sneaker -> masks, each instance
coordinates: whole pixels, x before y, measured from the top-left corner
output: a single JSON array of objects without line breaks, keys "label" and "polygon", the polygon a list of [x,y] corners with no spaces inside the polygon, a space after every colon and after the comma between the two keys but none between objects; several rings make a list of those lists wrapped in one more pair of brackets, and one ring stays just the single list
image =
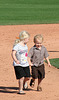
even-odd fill
[{"label": "sneaker", "polygon": [[28,89],[28,86],[26,81],[23,87],[23,91],[24,90]]},{"label": "sneaker", "polygon": [[21,90],[17,93],[20,94],[27,94],[22,90],[21,92]]},{"label": "sneaker", "polygon": [[30,85],[32,87],[34,87],[35,81],[34,82],[31,78]]},{"label": "sneaker", "polygon": [[39,86],[37,86],[37,91],[42,91],[42,88]]}]

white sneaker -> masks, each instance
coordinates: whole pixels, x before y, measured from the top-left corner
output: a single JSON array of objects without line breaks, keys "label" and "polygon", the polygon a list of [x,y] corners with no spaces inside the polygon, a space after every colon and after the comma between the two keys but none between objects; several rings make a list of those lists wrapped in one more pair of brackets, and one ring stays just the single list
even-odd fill
[{"label": "white sneaker", "polygon": [[28,86],[26,81],[23,87],[23,89],[28,89]]},{"label": "white sneaker", "polygon": [[26,94],[23,90],[21,91],[19,91],[18,94]]}]

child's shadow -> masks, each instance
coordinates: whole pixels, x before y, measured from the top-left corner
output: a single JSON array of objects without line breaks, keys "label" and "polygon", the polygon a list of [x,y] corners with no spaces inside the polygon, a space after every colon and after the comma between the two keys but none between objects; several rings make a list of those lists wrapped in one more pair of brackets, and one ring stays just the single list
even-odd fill
[{"label": "child's shadow", "polygon": [[33,89],[29,88],[27,89],[22,89],[25,91],[35,91]]},{"label": "child's shadow", "polygon": [[[0,86],[0,93],[17,93],[17,90],[20,88],[16,87],[10,87]],[[33,90],[29,88],[24,91],[29,91]]]},{"label": "child's shadow", "polygon": [[4,93],[16,93],[18,89],[18,87],[10,87],[0,86],[0,94],[1,92]]}]

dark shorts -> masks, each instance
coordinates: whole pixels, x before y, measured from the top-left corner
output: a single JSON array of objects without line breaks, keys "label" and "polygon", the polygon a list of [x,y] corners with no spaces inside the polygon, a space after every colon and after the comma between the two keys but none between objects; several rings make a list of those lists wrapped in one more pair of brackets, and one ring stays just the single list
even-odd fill
[{"label": "dark shorts", "polygon": [[45,78],[45,70],[44,63],[43,65],[36,67],[37,66],[32,66],[32,76],[34,79],[38,79],[36,78],[41,79]]},{"label": "dark shorts", "polygon": [[25,67],[18,66],[14,66],[15,73],[16,77],[16,79],[19,79],[23,77],[30,77],[30,71],[29,66]]}]

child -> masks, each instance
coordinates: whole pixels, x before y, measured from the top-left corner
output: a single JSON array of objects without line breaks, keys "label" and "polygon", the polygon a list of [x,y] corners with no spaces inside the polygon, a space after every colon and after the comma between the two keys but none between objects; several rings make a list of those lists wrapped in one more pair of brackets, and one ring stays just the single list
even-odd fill
[{"label": "child", "polygon": [[25,31],[21,31],[23,32],[20,32],[19,37],[20,38],[16,40],[12,50],[12,55],[14,62],[13,60],[13,64],[15,71],[16,77],[19,81],[18,80],[19,84],[19,94],[25,94],[24,90],[23,92],[24,86],[26,81],[29,80],[30,76],[29,64],[27,60],[27,54],[28,50],[27,45],[26,45],[29,40],[30,35],[29,34],[29,33]]},{"label": "child", "polygon": [[28,54],[28,61],[30,66],[32,66],[32,78],[30,84],[30,86],[34,86],[35,80],[35,79],[39,78],[38,79],[37,91],[42,91],[42,87],[41,89],[40,84],[42,80],[45,76],[45,70],[44,63],[44,59],[45,57],[47,61],[49,66],[51,66],[50,62],[49,61],[48,56],[49,56],[47,51],[45,47],[42,45],[43,39],[42,35],[41,34],[37,34],[39,35],[34,36],[34,41],[35,45],[31,48]]}]

